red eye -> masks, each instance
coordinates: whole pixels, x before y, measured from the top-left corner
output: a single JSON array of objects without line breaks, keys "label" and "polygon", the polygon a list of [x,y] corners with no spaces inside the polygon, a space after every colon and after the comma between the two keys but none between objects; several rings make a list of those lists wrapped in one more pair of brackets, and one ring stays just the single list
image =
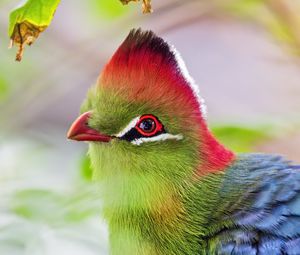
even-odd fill
[{"label": "red eye", "polygon": [[162,125],[158,120],[157,118],[152,115],[143,115],[140,119],[136,125],[136,128],[140,134],[141,133],[144,136],[148,136],[146,137],[152,136],[163,130],[163,126]]}]

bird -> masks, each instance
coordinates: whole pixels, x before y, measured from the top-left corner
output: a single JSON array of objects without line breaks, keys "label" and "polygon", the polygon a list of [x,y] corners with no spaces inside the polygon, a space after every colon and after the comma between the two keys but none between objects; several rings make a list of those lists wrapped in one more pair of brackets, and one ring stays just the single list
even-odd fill
[{"label": "bird", "polygon": [[139,29],[132,30],[104,67],[95,84],[89,90],[80,110],[81,114],[72,124],[67,134],[68,139],[88,142],[88,153],[93,171],[93,178],[100,186],[99,192],[103,205],[101,213],[107,224],[109,239],[109,252],[113,255],[225,255],[229,254],[240,255],[278,255],[276,254],[300,255],[300,166],[286,159],[282,156],[259,153],[238,154],[225,147],[217,140],[208,127],[205,104],[199,92],[198,87],[188,71],[184,62],[175,47],[151,31]]}]

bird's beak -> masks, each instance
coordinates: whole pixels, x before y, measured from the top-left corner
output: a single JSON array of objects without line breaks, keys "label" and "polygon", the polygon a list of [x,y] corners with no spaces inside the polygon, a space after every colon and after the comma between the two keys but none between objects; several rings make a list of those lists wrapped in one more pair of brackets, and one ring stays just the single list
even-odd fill
[{"label": "bird's beak", "polygon": [[85,112],[76,119],[71,126],[67,134],[67,138],[72,140],[81,141],[88,141],[109,142],[112,138],[112,137],[108,135],[102,134],[98,131],[89,127],[88,124],[88,120],[91,115],[91,112]]}]

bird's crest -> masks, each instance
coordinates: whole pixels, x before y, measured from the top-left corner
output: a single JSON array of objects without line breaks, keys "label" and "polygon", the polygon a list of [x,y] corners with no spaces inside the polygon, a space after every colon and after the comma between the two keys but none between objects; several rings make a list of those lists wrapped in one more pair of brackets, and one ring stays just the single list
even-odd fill
[{"label": "bird's crest", "polygon": [[174,47],[170,45],[164,40],[156,35],[151,31],[143,31],[140,29],[132,30],[113,56],[107,65],[100,77],[100,82],[101,86],[113,87],[118,90],[125,89],[128,97],[138,101],[141,100],[152,100],[161,104],[171,99],[173,107],[183,108],[187,107],[194,112],[198,109],[201,116],[205,113],[205,105],[198,92],[198,88],[189,74],[182,59]]}]

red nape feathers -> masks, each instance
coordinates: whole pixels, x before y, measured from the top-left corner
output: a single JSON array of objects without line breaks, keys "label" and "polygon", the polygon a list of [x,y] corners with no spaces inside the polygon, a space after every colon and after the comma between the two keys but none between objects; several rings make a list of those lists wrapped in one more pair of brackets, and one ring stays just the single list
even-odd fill
[{"label": "red nape feathers", "polygon": [[201,175],[222,170],[232,162],[234,158],[234,154],[226,149],[216,141],[208,129],[204,118],[205,112],[205,105],[198,92],[198,88],[194,83],[187,70],[183,61],[175,49],[161,38],[157,36],[151,31],[144,32],[140,29],[136,30],[132,30],[128,36],[118,49],[104,69],[99,79],[99,84],[102,88],[112,90],[123,96],[128,100],[139,102],[145,102],[155,108],[159,108],[171,118],[178,120],[183,128],[194,133],[195,140],[199,140],[199,156],[202,163],[198,174]]}]

